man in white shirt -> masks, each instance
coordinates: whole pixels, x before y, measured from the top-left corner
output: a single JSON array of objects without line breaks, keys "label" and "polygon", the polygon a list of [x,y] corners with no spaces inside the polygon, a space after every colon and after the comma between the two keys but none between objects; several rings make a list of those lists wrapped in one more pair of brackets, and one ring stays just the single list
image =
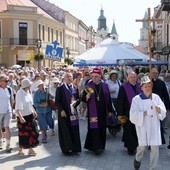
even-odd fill
[{"label": "man in white shirt", "polygon": [[159,154],[159,145],[162,145],[160,126],[160,120],[163,120],[166,116],[166,109],[164,104],[161,99],[157,94],[153,93],[152,92],[152,83],[148,76],[143,76],[141,79],[141,88],[143,92],[132,99],[132,102],[130,110],[130,121],[135,125],[138,139],[138,143],[137,152],[135,156],[134,165],[135,169],[138,170],[140,166],[143,156],[148,147],[150,146],[151,150],[150,155],[150,169],[148,170],[156,170],[158,162]]},{"label": "man in white shirt", "polygon": [[6,152],[9,153],[11,152],[10,143],[11,134],[10,133],[10,127],[9,127],[11,120],[12,114],[12,110],[10,100],[10,93],[7,87],[8,79],[9,78],[5,75],[0,75],[0,97],[1,101],[0,108],[0,147],[2,150],[2,123],[5,129],[6,145]]}]

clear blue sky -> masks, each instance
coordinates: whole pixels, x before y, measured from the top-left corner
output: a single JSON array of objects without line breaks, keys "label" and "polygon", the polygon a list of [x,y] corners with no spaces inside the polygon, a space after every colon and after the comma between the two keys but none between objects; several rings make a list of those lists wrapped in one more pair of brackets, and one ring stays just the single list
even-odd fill
[{"label": "clear blue sky", "polygon": [[101,4],[104,10],[104,14],[107,20],[107,27],[109,28],[109,32],[112,30],[113,18],[115,21],[117,32],[119,36],[119,42],[129,42],[138,45],[138,41],[140,37],[140,28],[142,27],[142,23],[134,21],[137,19],[142,19],[147,8],[151,8],[151,13],[152,15],[154,7],[159,5],[161,0],[48,0],[52,3],[53,3],[63,9],[68,11],[73,15],[84,22],[87,26],[93,26],[96,31],[97,27],[98,21],[97,21],[100,14]]}]

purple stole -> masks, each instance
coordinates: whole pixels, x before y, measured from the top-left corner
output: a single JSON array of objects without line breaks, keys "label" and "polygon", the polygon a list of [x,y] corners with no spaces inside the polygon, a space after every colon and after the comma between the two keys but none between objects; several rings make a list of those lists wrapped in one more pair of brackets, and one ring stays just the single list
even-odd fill
[{"label": "purple stole", "polygon": [[[132,98],[136,96],[136,95],[130,83],[128,82],[127,82],[123,85],[128,99],[129,105],[131,105],[132,99]],[[140,86],[138,82],[136,82],[136,89],[138,94],[140,94],[142,92]]]},{"label": "purple stole", "polygon": [[75,99],[79,99],[78,98],[77,88],[73,85],[72,86],[72,91],[70,91],[68,87],[67,89],[64,83],[63,86],[64,92],[66,96],[66,100],[68,108],[68,112],[70,117],[71,125],[74,126],[78,126],[79,122],[78,121],[78,114],[75,114],[71,113],[71,108],[70,107],[72,95],[73,95]]},{"label": "purple stole", "polygon": [[[94,129],[97,128],[98,128],[98,121],[97,110],[95,97],[95,93],[92,93],[89,100],[88,101],[89,114],[89,118],[90,128]],[[100,82],[101,83],[101,87],[104,93],[104,99],[106,103],[106,107],[109,101],[109,98],[110,94],[107,84]],[[91,81],[86,85],[92,88],[93,90],[94,88],[94,83]],[[107,111],[107,108],[106,109]]]}]

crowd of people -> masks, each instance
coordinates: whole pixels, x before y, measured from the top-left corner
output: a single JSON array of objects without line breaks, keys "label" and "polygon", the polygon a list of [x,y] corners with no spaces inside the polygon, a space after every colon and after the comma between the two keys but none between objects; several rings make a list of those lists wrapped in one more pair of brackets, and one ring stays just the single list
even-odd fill
[{"label": "crowd of people", "polygon": [[[16,119],[18,129],[19,155],[24,157],[25,153],[24,149],[28,149],[28,155],[32,156],[36,155],[35,147],[40,143],[48,143],[47,131],[49,131],[53,137],[56,134],[55,129],[55,120],[58,116],[58,134],[59,142],[62,153],[66,156],[75,155],[79,155],[82,150],[80,135],[79,119],[87,120],[87,131],[84,148],[96,154],[100,154],[105,150],[107,121],[114,113],[118,119],[125,116],[126,120],[121,126],[123,131],[122,140],[129,155],[135,155],[134,162],[135,169],[139,169],[145,151],[149,146],[151,150],[150,163],[150,170],[156,169],[158,163],[159,153],[159,145],[165,144],[164,134],[169,124],[168,116],[170,108],[170,73],[166,71],[159,73],[158,68],[152,68],[151,74],[137,70],[130,69],[120,75],[120,71],[113,67],[103,69],[98,67],[92,68],[76,69],[55,69],[45,68],[39,71],[32,68],[26,67],[19,69],[6,68],[2,67],[0,73],[0,97],[1,101],[0,110],[0,149],[4,149],[2,138],[5,134],[6,142],[6,152],[10,153],[12,149],[10,145],[11,136],[10,127],[10,123],[12,118]],[[48,101],[50,96],[57,108],[53,110]]]}]

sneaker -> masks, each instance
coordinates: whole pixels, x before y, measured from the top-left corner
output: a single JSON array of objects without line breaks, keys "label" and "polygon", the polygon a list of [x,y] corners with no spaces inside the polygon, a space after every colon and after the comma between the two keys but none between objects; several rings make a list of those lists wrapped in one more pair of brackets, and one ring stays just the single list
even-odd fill
[{"label": "sneaker", "polygon": [[42,142],[43,143],[47,143],[47,135],[43,135]]},{"label": "sneaker", "polygon": [[11,147],[10,149],[10,144],[7,144],[6,149],[6,153],[11,153],[12,149]]},{"label": "sneaker", "polygon": [[138,162],[135,158],[134,160],[134,166],[135,170],[139,170],[141,163],[142,162]]}]

